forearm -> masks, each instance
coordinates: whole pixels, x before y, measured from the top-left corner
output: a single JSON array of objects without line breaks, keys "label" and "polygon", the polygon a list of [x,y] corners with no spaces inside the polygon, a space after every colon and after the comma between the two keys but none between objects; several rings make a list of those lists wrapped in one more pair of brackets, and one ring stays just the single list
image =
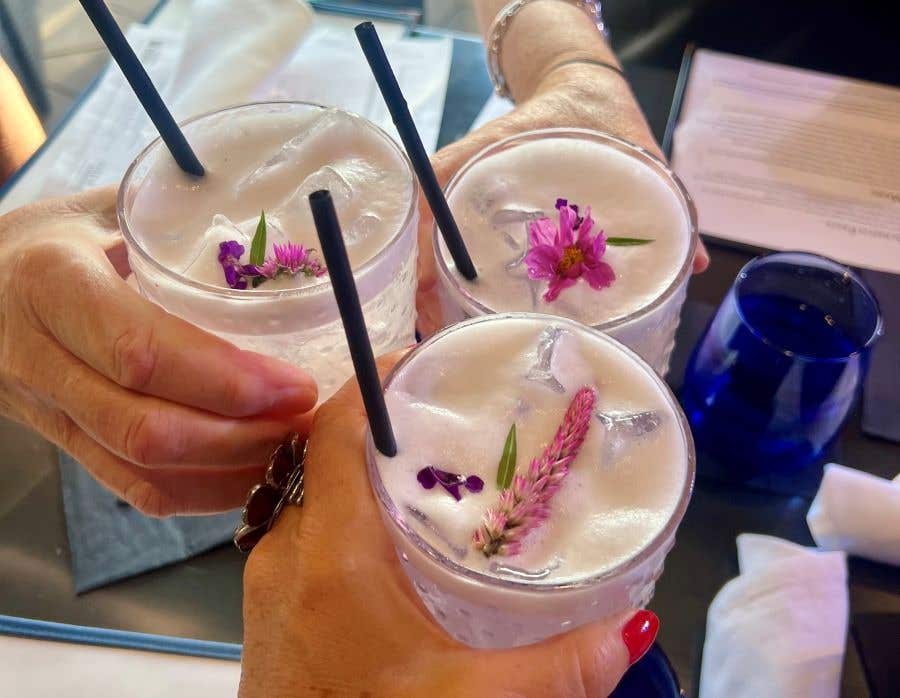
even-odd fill
[{"label": "forearm", "polygon": [[1,58],[0,61],[0,184],[15,171],[40,145],[44,139],[44,132],[25,95],[12,72]]},{"label": "forearm", "polygon": [[[512,94],[518,103],[532,96],[555,68],[569,61],[580,59],[590,59],[618,65],[616,57],[588,15],[576,6],[557,0],[536,0],[529,3],[516,13],[503,39],[501,54],[501,67]],[[485,37],[493,20],[509,0],[474,0],[480,28]]]},{"label": "forearm", "polygon": [[[587,13],[572,4],[558,0],[536,0],[523,6],[513,18],[503,38],[500,52],[501,65],[508,87],[518,105],[539,96],[563,102],[555,111],[558,122],[551,125],[588,127],[611,133],[646,148],[657,155],[662,155],[624,75],[602,64],[619,66],[617,58]],[[506,4],[507,0],[474,0],[482,32],[486,35],[495,16]]]}]

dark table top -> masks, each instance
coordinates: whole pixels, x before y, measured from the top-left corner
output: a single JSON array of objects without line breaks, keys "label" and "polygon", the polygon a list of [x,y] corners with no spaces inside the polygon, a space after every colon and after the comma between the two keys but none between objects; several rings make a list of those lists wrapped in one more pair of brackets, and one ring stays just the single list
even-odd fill
[{"label": "dark table top", "polygon": [[[241,641],[241,575],[244,558],[227,546],[182,563],[79,596],[74,595],[54,448],[24,428],[0,420],[0,613],[62,622],[230,642]],[[737,574],[735,538],[741,532],[766,533],[807,545],[813,544],[804,519],[822,468],[816,467],[796,480],[747,486],[730,484],[702,475],[650,607],[662,618],[660,641],[678,673],[688,696],[696,695],[708,604],[724,583]],[[687,355],[709,315],[725,294],[740,267],[751,257],[747,252],[711,243],[712,266],[708,272],[692,279],[670,380],[677,383]],[[450,85],[440,142],[446,144],[463,135],[490,92],[480,43],[456,38]],[[850,619],[865,613],[900,613],[900,571],[853,558],[850,563]],[[838,461],[891,477],[900,470],[900,447],[863,436],[857,411],[837,442]],[[675,84],[676,72],[632,64],[627,69],[637,95],[658,138],[662,136]],[[869,695],[858,652],[852,639],[848,640],[841,695],[856,698]]]}]

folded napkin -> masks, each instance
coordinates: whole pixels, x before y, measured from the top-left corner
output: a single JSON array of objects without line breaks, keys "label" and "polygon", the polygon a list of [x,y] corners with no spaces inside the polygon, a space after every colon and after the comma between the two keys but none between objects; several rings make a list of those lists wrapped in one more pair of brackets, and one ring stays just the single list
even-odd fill
[{"label": "folded napkin", "polygon": [[817,545],[824,550],[842,550],[848,553],[893,565],[900,566],[900,476],[891,481],[857,470],[832,463],[825,466],[825,472],[820,487],[807,515],[807,523]]},{"label": "folded napkin", "polygon": [[60,467],[63,499],[76,592],[81,593],[112,582],[183,560],[229,541],[240,518],[239,511],[213,516],[191,517],[174,517],[160,520],[147,517],[123,502],[100,485],[69,455],[60,452]]},{"label": "folded napkin", "polygon": [[768,536],[742,533],[737,539],[740,576],[728,582],[718,593],[709,608],[700,682],[699,698],[759,698],[763,696],[782,698],[829,698],[838,696],[848,622],[848,598],[846,561],[844,552],[823,552]]}]

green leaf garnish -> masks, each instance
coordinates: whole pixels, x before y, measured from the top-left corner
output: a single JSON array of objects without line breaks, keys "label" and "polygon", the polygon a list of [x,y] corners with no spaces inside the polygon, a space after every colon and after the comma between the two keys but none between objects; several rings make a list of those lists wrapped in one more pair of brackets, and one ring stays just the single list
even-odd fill
[{"label": "green leaf garnish", "polygon": [[638,246],[648,244],[654,241],[653,239],[648,239],[624,237],[608,237],[606,240],[607,245],[614,246]]},{"label": "green leaf garnish", "polygon": [[513,423],[507,435],[502,454],[499,463],[497,477],[497,485],[500,490],[505,490],[510,486],[516,469],[517,448],[516,437],[516,425]]},{"label": "green leaf garnish", "polygon": [[264,211],[261,211],[261,216],[252,241],[249,258],[249,263],[253,265],[261,266],[265,261],[267,229]]}]

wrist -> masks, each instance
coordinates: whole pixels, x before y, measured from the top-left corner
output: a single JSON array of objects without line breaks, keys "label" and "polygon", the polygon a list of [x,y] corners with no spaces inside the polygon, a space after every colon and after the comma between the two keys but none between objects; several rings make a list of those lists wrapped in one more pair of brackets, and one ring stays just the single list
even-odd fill
[{"label": "wrist", "polygon": [[557,61],[547,66],[536,78],[533,92],[534,96],[556,91],[566,91],[578,94],[589,100],[606,101],[618,95],[627,95],[632,98],[631,89],[624,74],[616,63],[611,63],[578,56],[561,56]]},{"label": "wrist", "polygon": [[499,56],[499,69],[506,81],[506,86],[516,101],[522,101],[532,96],[543,75],[561,63],[572,59],[591,59],[617,66],[617,59],[591,16],[582,8],[573,3],[560,0],[537,0],[527,3],[515,12],[496,49]]},{"label": "wrist", "polygon": [[627,80],[624,75],[605,66],[578,62],[561,65],[542,76],[535,89],[534,99],[551,101],[557,104],[557,113],[564,115],[561,125],[592,129],[608,133],[646,149],[656,156],[662,158],[662,154]]}]

